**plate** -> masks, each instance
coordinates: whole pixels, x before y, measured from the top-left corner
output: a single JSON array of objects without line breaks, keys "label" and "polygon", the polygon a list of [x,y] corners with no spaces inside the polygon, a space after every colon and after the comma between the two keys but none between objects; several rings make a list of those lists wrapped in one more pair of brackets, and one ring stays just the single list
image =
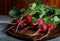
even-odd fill
[{"label": "plate", "polygon": [[[16,37],[29,40],[33,40],[34,37],[33,37],[28,35],[30,34],[34,34],[32,33],[36,32],[30,29],[25,30],[23,33],[20,33],[21,30],[19,29],[16,33],[16,27],[13,28],[7,31],[7,29],[8,29],[13,25],[9,24],[5,27],[7,28],[5,29],[7,33],[8,33],[14,37]],[[52,31],[51,32],[48,37],[47,37],[41,40],[47,40],[55,38],[59,36],[60,36],[60,28],[59,27],[57,28]],[[42,38],[40,37],[44,35],[45,34],[41,33],[37,36],[35,36],[35,37],[40,38]]]}]

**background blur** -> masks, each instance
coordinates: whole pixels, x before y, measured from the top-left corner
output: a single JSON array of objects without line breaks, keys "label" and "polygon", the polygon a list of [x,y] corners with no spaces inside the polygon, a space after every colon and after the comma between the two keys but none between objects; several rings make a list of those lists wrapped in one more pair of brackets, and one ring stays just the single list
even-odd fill
[{"label": "background blur", "polygon": [[[9,10],[14,6],[15,6],[19,9],[23,8],[27,9],[28,7],[27,8],[28,4],[26,1],[27,0],[0,0],[0,15],[8,15]],[[48,4],[46,5],[50,5],[49,6],[54,4],[55,6],[56,4],[56,8],[60,8],[60,0],[42,0],[45,5]],[[29,0],[32,2],[34,2],[34,0]]]}]

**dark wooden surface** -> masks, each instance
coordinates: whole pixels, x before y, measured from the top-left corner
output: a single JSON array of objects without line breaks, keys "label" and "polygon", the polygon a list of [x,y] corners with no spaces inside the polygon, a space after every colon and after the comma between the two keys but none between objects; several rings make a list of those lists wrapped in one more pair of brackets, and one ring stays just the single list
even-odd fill
[{"label": "dark wooden surface", "polygon": [[0,0],[0,15],[8,15],[9,10],[14,6],[18,8],[20,10],[22,8],[23,8],[27,9],[27,5],[28,5],[26,1],[24,0]]},{"label": "dark wooden surface", "polygon": [[[9,10],[14,6],[15,6],[19,9],[23,8],[27,9],[28,7],[27,8],[28,2],[27,4],[26,0],[0,0],[0,15],[8,15]],[[57,8],[60,8],[60,0],[42,0],[44,4],[50,5],[49,6],[53,4],[56,5]],[[32,2],[34,2],[34,0],[29,0]]]}]

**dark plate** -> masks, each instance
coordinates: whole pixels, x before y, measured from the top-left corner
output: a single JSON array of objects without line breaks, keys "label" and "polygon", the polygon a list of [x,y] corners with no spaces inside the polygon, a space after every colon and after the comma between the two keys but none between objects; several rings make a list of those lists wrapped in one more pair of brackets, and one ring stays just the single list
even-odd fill
[{"label": "dark plate", "polygon": [[[8,33],[13,36],[25,39],[32,40],[34,37],[27,35],[28,34],[33,34],[35,31],[28,29],[26,30],[22,33],[20,33],[21,30],[20,29],[16,32],[15,33],[16,29],[17,28],[12,28],[11,30],[5,31]],[[55,31],[51,31],[51,35],[50,33],[49,36],[41,40],[47,40],[55,38],[59,36],[60,36],[60,28],[59,27],[55,29],[53,30]],[[8,24],[6,27],[6,30],[12,26],[12,25]],[[37,36],[36,37],[39,38],[44,35],[41,33]]]}]

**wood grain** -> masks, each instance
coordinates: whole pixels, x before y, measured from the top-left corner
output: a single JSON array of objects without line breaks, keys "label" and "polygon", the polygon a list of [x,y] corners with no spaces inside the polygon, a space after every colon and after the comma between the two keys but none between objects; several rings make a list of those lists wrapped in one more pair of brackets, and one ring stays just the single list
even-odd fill
[{"label": "wood grain", "polygon": [[[14,6],[15,6],[20,10],[22,8],[23,8],[27,9],[28,7],[27,8],[28,3],[26,3],[26,0],[0,0],[0,15],[8,15],[9,10]],[[49,6],[54,4],[55,6],[56,4],[56,8],[60,8],[60,0],[42,0],[45,5],[49,5]],[[34,0],[29,0],[32,2],[34,2]]]}]

